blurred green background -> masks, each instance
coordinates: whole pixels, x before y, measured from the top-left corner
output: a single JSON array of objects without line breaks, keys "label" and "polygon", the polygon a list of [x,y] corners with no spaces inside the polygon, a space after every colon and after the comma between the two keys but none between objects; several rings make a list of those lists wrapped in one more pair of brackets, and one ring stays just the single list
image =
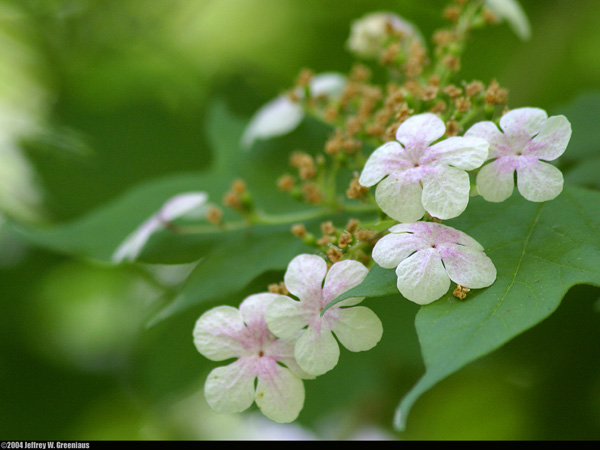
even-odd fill
[{"label": "blurred green background", "polygon": [[[162,297],[157,275],[175,282],[183,274],[163,267],[158,275],[136,267],[111,267],[33,248],[0,231],[0,300],[2,304],[0,362],[0,436],[3,440],[186,439],[336,439],[369,438],[431,439],[600,439],[599,288],[580,286],[571,290],[556,314],[502,348],[442,382],[416,403],[404,434],[396,434],[391,427],[394,407],[423,371],[413,320],[416,308],[383,298],[369,304],[384,321],[384,339],[374,350],[363,354],[343,353],[338,368],[306,385],[307,396],[304,410],[295,425],[278,425],[267,421],[254,409],[240,416],[216,415],[207,408],[200,390],[212,364],[194,350],[190,333],[199,314],[190,311],[148,330],[145,325]],[[215,100],[223,100],[234,113],[247,119],[258,107],[291,85],[300,69],[347,72],[354,61],[344,47],[351,21],[373,10],[392,10],[417,24],[425,36],[444,24],[441,12],[444,2],[433,0],[377,1],[329,0],[0,0],[0,207],[11,217],[38,224],[68,221],[109,202],[134,185],[156,177],[206,168],[212,159],[203,128],[207,112]],[[498,81],[509,90],[509,106],[537,106],[558,114],[573,100],[600,91],[600,2],[593,0],[521,1],[532,23],[533,37],[522,43],[505,24],[474,32],[460,72],[466,80]],[[266,274],[233,299],[262,290],[275,274]]]}]

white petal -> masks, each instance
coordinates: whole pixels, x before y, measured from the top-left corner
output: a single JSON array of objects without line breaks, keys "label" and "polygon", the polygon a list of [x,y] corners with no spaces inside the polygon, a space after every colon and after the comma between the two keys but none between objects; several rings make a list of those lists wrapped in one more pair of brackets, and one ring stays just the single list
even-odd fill
[{"label": "white petal", "polygon": [[401,179],[393,175],[390,175],[378,184],[375,195],[376,201],[382,211],[392,218],[401,222],[413,222],[418,220],[423,217],[425,210],[421,202],[422,193],[422,189],[419,183],[415,182],[407,184]]},{"label": "white petal", "polygon": [[520,135],[525,135],[529,138],[540,132],[547,118],[547,113],[543,110],[539,108],[529,107],[524,107],[511,110],[502,116],[499,123],[502,130],[507,134],[519,136]]},{"label": "white petal", "polygon": [[323,374],[334,368],[339,359],[340,350],[337,342],[329,329],[322,327],[318,330],[312,327],[308,327],[301,335],[296,344],[295,351],[295,356],[298,363],[302,369],[308,373],[317,376]]},{"label": "white petal", "polygon": [[441,219],[448,219],[456,217],[465,210],[469,200],[470,182],[468,174],[462,170],[450,167],[436,166],[434,170],[423,181],[422,205],[431,216]]},{"label": "white petal", "polygon": [[197,321],[193,331],[194,343],[199,352],[207,358],[216,361],[224,360],[234,357],[240,357],[244,352],[244,347],[241,341],[244,337],[245,327],[241,313],[238,309],[228,306],[219,306],[205,312]]},{"label": "white petal", "polygon": [[422,249],[426,246],[425,242],[419,236],[408,233],[390,233],[379,240],[375,245],[372,252],[373,260],[380,266],[384,268],[396,268],[399,263],[415,252]]},{"label": "white petal", "polygon": [[306,379],[311,379],[315,377],[309,374],[300,368],[295,358],[294,352],[298,336],[297,334],[294,338],[278,339],[272,342],[265,350],[265,356],[269,356],[275,360],[283,364],[295,375],[299,378]]},{"label": "white petal", "polygon": [[442,254],[442,261],[451,280],[460,285],[470,288],[482,288],[490,286],[496,280],[496,270],[492,260],[482,252],[471,248],[460,245],[448,245],[439,249]]},{"label": "white petal", "polygon": [[307,326],[312,317],[315,313],[312,309],[308,309],[300,302],[284,296],[280,296],[267,307],[265,314],[265,318],[268,329],[275,335],[281,338],[292,338],[303,328]]},{"label": "white petal", "polygon": [[273,363],[269,368],[268,373],[261,373],[258,378],[255,400],[262,413],[267,417],[277,422],[286,423],[294,421],[300,412],[304,404],[305,394],[304,386],[302,380],[297,377],[289,370],[278,365],[274,360]]},{"label": "white petal", "polygon": [[500,158],[482,167],[477,175],[476,180],[477,188],[479,193],[486,201],[495,202],[502,202],[511,196],[514,188],[514,170],[513,166],[507,165],[503,162],[505,158]]},{"label": "white petal", "polygon": [[279,298],[288,299],[290,298],[282,295],[271,293],[262,293],[258,294],[255,294],[248,297],[241,303],[239,309],[246,325],[258,327],[264,326],[265,320],[265,311],[272,301]]},{"label": "white petal", "polygon": [[398,278],[397,286],[401,294],[406,298],[418,304],[423,305],[428,304],[438,299],[446,293],[450,286],[450,280],[438,255],[434,248],[430,250],[422,250],[414,254],[400,263],[396,270]]},{"label": "white petal", "polygon": [[503,20],[506,20],[513,31],[521,40],[528,40],[531,36],[531,26],[528,18],[525,12],[517,0],[486,0],[486,6],[495,13]]},{"label": "white petal", "polygon": [[284,278],[284,283],[289,292],[306,302],[315,303],[321,306],[322,292],[322,284],[327,271],[327,265],[323,258],[315,255],[302,254],[295,257],[288,265]]},{"label": "white petal", "polygon": [[444,135],[446,131],[446,127],[444,123],[439,117],[432,113],[424,113],[413,116],[409,118],[401,124],[396,133],[396,139],[400,142],[407,148],[416,148],[423,149],[431,143]]},{"label": "white petal", "polygon": [[405,158],[403,154],[404,150],[398,142],[392,141],[377,148],[369,157],[363,169],[359,178],[359,184],[365,187],[369,187],[374,185],[382,179],[386,175],[401,171],[413,166]]},{"label": "white petal", "polygon": [[304,116],[304,111],[300,105],[290,100],[287,95],[282,95],[269,102],[259,109],[251,119],[244,132],[242,139],[242,144],[245,148],[249,148],[256,140],[263,139],[267,139],[289,133],[299,125]]},{"label": "white petal", "polygon": [[475,137],[460,137],[456,136],[444,140],[428,148],[420,162],[427,164],[432,162],[441,163],[465,170],[472,170],[481,166],[488,156],[489,143],[484,139]]},{"label": "white petal", "polygon": [[255,392],[254,384],[255,376],[247,371],[241,361],[237,361],[229,365],[212,370],[207,378],[204,388],[205,397],[210,407],[217,412],[222,413],[236,413],[241,412],[250,407],[254,400]]},{"label": "white petal", "polygon": [[530,201],[536,202],[540,202],[552,200],[561,193],[563,186],[563,176],[561,171],[550,164],[538,161],[522,166],[517,169],[517,184],[519,191],[523,197]]},{"label": "white petal", "polygon": [[341,95],[346,84],[346,79],[342,74],[330,72],[331,73],[324,73],[313,76],[310,82],[310,87],[312,96],[317,97],[324,95],[332,97],[337,97]]},{"label": "white petal", "polygon": [[464,135],[466,137],[475,137],[485,139],[489,144],[488,159],[498,158],[497,157],[515,153],[512,148],[508,146],[507,140],[505,136],[492,121],[484,121],[483,122],[479,122],[470,127]]},{"label": "white petal", "polygon": [[190,192],[177,195],[168,200],[162,207],[158,214],[161,219],[165,221],[172,221],[185,215],[189,215],[196,217],[203,215],[206,211],[205,205],[208,199],[208,195],[204,192]]},{"label": "white petal", "polygon": [[153,233],[162,228],[162,223],[154,216],[146,221],[125,239],[114,252],[112,258],[113,262],[130,261],[135,260]]},{"label": "white petal", "polygon": [[358,285],[363,281],[368,273],[368,269],[360,262],[351,260],[345,260],[333,264],[327,273],[323,287],[323,306],[325,306],[341,294]]},{"label": "white petal", "polygon": [[382,323],[374,312],[368,308],[361,306],[347,308],[340,308],[337,314],[337,320],[333,324],[332,329],[338,339],[343,346],[349,350],[355,352],[368,350],[372,348],[380,341],[383,332]]},{"label": "white petal", "polygon": [[570,122],[563,116],[552,116],[545,122],[543,127],[539,134],[530,141],[529,145],[524,154],[548,161],[554,160],[563,154],[566,149],[572,133]]}]

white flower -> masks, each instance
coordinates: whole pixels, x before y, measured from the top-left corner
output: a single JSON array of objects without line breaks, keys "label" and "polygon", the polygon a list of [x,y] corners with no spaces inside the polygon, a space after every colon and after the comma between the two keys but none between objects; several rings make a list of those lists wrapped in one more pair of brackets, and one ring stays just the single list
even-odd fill
[{"label": "white flower", "polygon": [[264,318],[265,309],[273,300],[278,298],[279,294],[263,293],[250,296],[243,301],[238,309],[228,306],[219,306],[204,313],[197,321],[193,333],[195,346],[202,355],[214,361],[221,361],[233,358],[238,358],[229,365],[213,369],[208,376],[204,389],[205,396],[210,407],[220,413],[244,412],[255,401],[265,416],[277,422],[290,422],[295,420],[303,406],[305,395],[304,386],[301,378],[311,378],[296,365],[293,357],[294,341],[278,339],[267,329]]},{"label": "white flower", "polygon": [[500,20],[506,20],[511,28],[521,40],[528,40],[531,36],[531,28],[528,17],[519,2],[515,0],[485,0],[485,6],[499,17]]},{"label": "white flower", "polygon": [[165,202],[159,211],[148,219],[126,238],[113,254],[112,261],[119,262],[126,260],[131,261],[135,260],[152,234],[163,228],[168,224],[178,218],[185,217],[195,218],[204,216],[206,213],[206,203],[208,199],[208,195],[203,192],[190,192],[177,195]]},{"label": "white flower", "polygon": [[[244,132],[241,140],[243,148],[249,148],[257,140],[270,138],[287,134],[295,129],[300,123],[305,115],[301,102],[293,102],[287,94],[277,97],[260,108],[251,119]],[[345,85],[346,81],[343,75],[335,73],[324,73],[313,76],[310,82],[310,92],[313,97],[327,96],[336,97],[340,95]],[[301,99],[304,95],[304,91],[298,87],[294,93]]]},{"label": "white flower", "polygon": [[549,118],[544,110],[528,107],[511,110],[501,118],[499,123],[502,133],[493,122],[488,121],[475,123],[464,135],[487,139],[490,145],[489,158],[495,160],[480,169],[476,179],[478,191],[487,201],[500,202],[511,196],[514,188],[514,172],[517,172],[517,184],[519,192],[528,200],[536,202],[548,201],[559,195],[563,186],[563,176],[559,169],[543,161],[553,161],[565,151],[571,136],[571,125],[564,116],[553,116]]},{"label": "white flower", "polygon": [[396,268],[398,290],[404,297],[418,304],[425,305],[437,300],[447,292],[450,286],[450,280],[464,287],[473,288],[482,288],[490,286],[496,279],[496,270],[491,260],[484,254],[482,245],[464,233],[450,227],[432,222],[416,222],[396,225],[389,229],[390,233],[379,240],[373,250],[372,256],[376,263],[383,268]]},{"label": "white flower", "polygon": [[351,26],[351,32],[347,42],[348,49],[359,57],[368,58],[378,58],[384,49],[384,44],[389,35],[388,32],[388,27],[403,34],[407,38],[416,38],[421,39],[419,33],[414,25],[395,14],[390,12],[376,12],[368,14],[353,22]]},{"label": "white flower", "polygon": [[412,116],[402,123],[396,132],[396,138],[399,142],[392,141],[380,146],[370,155],[360,176],[359,182],[362,186],[369,187],[379,182],[376,191],[376,202],[383,211],[391,217],[401,222],[413,222],[422,218],[426,211],[435,218],[448,219],[458,216],[465,210],[469,199],[470,184],[469,175],[464,171],[478,168],[486,160],[488,153],[488,144],[484,139],[472,137],[451,137],[432,145],[429,145],[444,135],[446,128],[443,121],[431,112]]},{"label": "white flower", "polygon": [[291,338],[300,333],[294,352],[296,360],[301,368],[312,375],[320,375],[332,369],[338,362],[340,350],[332,331],[344,347],[354,352],[367,350],[375,346],[382,336],[382,324],[376,315],[367,307],[355,306],[364,298],[351,298],[338,303],[330,308],[321,316],[321,311],[334,299],[351,288],[361,283],[369,270],[357,261],[344,260],[333,264],[328,272],[326,263],[320,256],[303,254],[296,257],[290,262],[284,277],[284,283],[289,292],[299,298],[299,302],[287,296],[280,296],[269,305],[265,315],[268,327],[276,335],[282,338]]}]

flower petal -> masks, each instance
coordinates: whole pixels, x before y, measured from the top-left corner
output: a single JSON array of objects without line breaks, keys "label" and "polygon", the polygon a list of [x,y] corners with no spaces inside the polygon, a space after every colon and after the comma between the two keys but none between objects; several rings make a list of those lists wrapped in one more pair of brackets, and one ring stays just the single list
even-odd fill
[{"label": "flower petal", "polygon": [[531,140],[524,154],[548,161],[552,161],[562,155],[566,149],[572,133],[570,122],[563,115],[548,118],[539,134]]},{"label": "flower petal", "polygon": [[342,74],[333,72],[328,72],[326,73],[317,74],[313,76],[310,82],[311,96],[316,97],[325,95],[335,97],[341,95],[346,84],[346,79]]},{"label": "flower petal", "polygon": [[322,284],[327,271],[327,265],[323,258],[316,255],[303,254],[295,257],[288,265],[284,278],[284,283],[289,292],[296,296],[303,301],[314,303],[321,307],[322,289]]},{"label": "flower petal", "polygon": [[413,166],[409,162],[405,160],[404,154],[404,150],[398,142],[392,141],[377,148],[369,157],[363,169],[359,178],[359,184],[365,187],[371,187],[381,180],[383,177],[392,173],[399,172]]},{"label": "flower petal", "polygon": [[153,233],[162,228],[162,223],[155,215],[147,220],[125,239],[114,252],[112,258],[113,262],[132,261],[136,259]]},{"label": "flower petal", "polygon": [[550,164],[538,161],[536,161],[526,165],[523,165],[517,169],[517,184],[519,192],[529,201],[538,202],[548,201],[553,199],[561,193],[563,186],[563,176],[561,171]]},{"label": "flower petal", "polygon": [[508,141],[506,137],[492,121],[483,121],[477,123],[470,127],[464,135],[465,137],[474,138],[481,138],[486,140],[489,144],[488,159],[491,159],[515,153],[512,148],[508,145]]},{"label": "flower petal", "polygon": [[301,105],[290,100],[287,95],[282,95],[272,100],[263,106],[254,114],[246,128],[242,137],[242,144],[245,148],[249,148],[256,140],[269,138],[286,134],[296,128],[300,123],[305,115]]},{"label": "flower petal", "polygon": [[494,202],[502,202],[511,196],[514,188],[514,166],[505,164],[505,158],[500,158],[482,167],[476,177],[476,183],[479,194],[487,201]]},{"label": "flower petal", "polygon": [[245,327],[241,313],[238,309],[228,306],[219,306],[205,312],[197,321],[193,331],[194,343],[198,351],[207,358],[215,361],[219,361],[235,357],[240,357],[244,352],[244,347],[241,341],[244,337]]},{"label": "flower petal", "polygon": [[190,192],[177,195],[171,198],[163,205],[158,214],[161,220],[168,221],[172,221],[178,218],[189,214],[197,217],[205,214],[206,209],[205,205],[208,199],[208,195],[204,192]]},{"label": "flower petal", "polygon": [[434,248],[430,250],[422,250],[414,254],[399,264],[396,271],[398,277],[397,286],[401,294],[406,298],[418,304],[423,305],[428,304],[438,299],[446,293],[450,286],[450,280],[440,258]]},{"label": "flower petal", "polygon": [[289,297],[273,293],[262,293],[258,294],[255,294],[248,297],[240,304],[239,309],[245,323],[248,327],[260,327],[264,326],[265,320],[264,321],[265,312],[270,303],[276,299],[282,297],[287,300]]},{"label": "flower petal", "polygon": [[265,319],[268,329],[276,336],[282,338],[292,338],[303,328],[307,326],[315,312],[308,309],[300,302],[285,296],[278,296],[267,308],[265,314]]},{"label": "flower petal", "polygon": [[502,116],[499,122],[500,128],[507,134],[514,136],[519,136],[523,135],[530,138],[540,131],[548,117],[546,112],[540,108],[528,107],[524,107],[511,110]]},{"label": "flower petal", "polygon": [[392,175],[390,175],[378,184],[375,195],[376,201],[382,211],[392,218],[401,222],[413,222],[418,220],[423,217],[425,210],[421,202],[422,193],[422,189],[419,183],[415,182],[406,184],[402,179]]},{"label": "flower petal", "polygon": [[208,376],[204,388],[205,397],[210,407],[217,412],[222,413],[237,413],[245,410],[253,404],[255,393],[254,382],[255,376],[245,368],[245,363],[239,360],[226,366],[213,369]]},{"label": "flower petal", "polygon": [[416,235],[408,233],[390,233],[379,240],[375,245],[372,252],[373,260],[380,266],[384,268],[396,268],[399,263],[415,252],[426,247],[427,245],[422,238]]},{"label": "flower petal", "polygon": [[513,31],[521,40],[528,40],[531,36],[531,26],[528,18],[525,12],[517,0],[486,0],[486,6],[499,16],[501,20],[506,20]]},{"label": "flower petal", "polygon": [[[298,363],[301,368],[308,373],[316,376],[323,374],[334,368],[339,359],[340,350],[338,344],[330,330],[322,326],[318,330],[313,327],[309,327],[302,333],[297,342],[295,349],[295,356]],[[323,320],[319,323],[323,324]]]},{"label": "flower petal", "polygon": [[470,184],[469,176],[465,171],[451,167],[436,166],[434,170],[430,171],[428,176],[423,179],[423,189],[422,202],[423,206],[428,213],[434,217],[441,219],[448,219],[456,217],[462,213],[466,208],[469,200]]},{"label": "flower petal", "polygon": [[405,148],[414,148],[423,149],[431,143],[444,135],[446,131],[446,127],[444,123],[439,117],[432,113],[424,113],[410,117],[400,125],[396,133],[396,139],[403,144]]},{"label": "flower petal", "polygon": [[496,280],[496,270],[494,265],[490,258],[481,251],[460,245],[451,244],[439,249],[442,254],[442,260],[446,269],[447,273],[451,280],[460,285],[470,288],[482,288],[490,286]]},{"label": "flower petal", "polygon": [[426,164],[437,163],[441,163],[465,170],[472,170],[481,166],[488,156],[489,142],[482,138],[472,137],[461,137],[455,136],[439,142],[430,147],[425,153],[420,162]]},{"label": "flower petal", "polygon": [[289,370],[279,365],[274,360],[265,371],[258,376],[258,381],[256,391],[255,400],[262,413],[267,417],[277,422],[286,423],[294,421],[300,412],[304,404],[305,394],[304,386],[302,380],[297,377]]},{"label": "flower petal", "polygon": [[368,274],[368,270],[361,262],[350,260],[343,260],[332,265],[327,274],[325,280],[323,287],[323,306],[325,306],[341,294],[360,284]]},{"label": "flower petal", "polygon": [[383,331],[382,323],[375,313],[371,309],[361,306],[339,309],[337,313],[337,320],[333,322],[333,331],[340,342],[344,347],[353,352],[364,351],[371,349],[380,341]]}]

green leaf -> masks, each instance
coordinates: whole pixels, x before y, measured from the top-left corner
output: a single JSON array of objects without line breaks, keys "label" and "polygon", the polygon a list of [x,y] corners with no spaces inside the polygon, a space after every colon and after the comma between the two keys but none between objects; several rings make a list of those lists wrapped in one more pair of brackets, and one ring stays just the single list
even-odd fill
[{"label": "green leaf", "polygon": [[517,194],[502,204],[491,204],[475,198],[464,216],[449,224],[471,235],[483,245],[496,266],[498,274],[496,282],[487,289],[471,292],[465,301],[460,301],[448,293],[444,298],[420,309],[415,320],[426,369],[425,374],[402,400],[396,412],[395,425],[400,430],[404,429],[409,411],[417,398],[440,381],[472,361],[500,347],[514,337],[537,324],[551,314],[559,305],[562,298],[571,287],[577,284],[600,285],[600,193],[566,185],[562,194],[553,201],[539,204],[527,202]]},{"label": "green leaf", "polygon": [[397,277],[394,269],[386,269],[382,268],[375,263],[361,284],[343,293],[328,304],[321,313],[322,316],[329,308],[337,303],[349,298],[356,297],[378,297],[390,295],[399,294],[396,283]]},{"label": "green leaf", "polygon": [[294,236],[287,225],[276,227],[260,227],[252,229],[243,230],[234,237],[223,241],[216,251],[210,253],[196,266],[173,302],[161,311],[150,321],[149,326],[153,326],[162,321],[189,308],[196,306],[211,299],[220,298],[239,291],[259,275],[270,270],[279,270],[285,268],[291,259],[298,254],[312,251],[300,239]]},{"label": "green leaf", "polygon": [[[213,157],[210,168],[202,172],[181,174],[153,180],[135,187],[113,201],[72,222],[38,227],[12,222],[6,224],[7,229],[33,244],[71,255],[103,261],[110,261],[113,253],[123,240],[141,224],[158,210],[167,199],[184,191],[206,191],[209,195],[209,201],[219,203],[235,178],[244,178],[258,209],[280,213],[292,210],[297,213],[311,212],[316,208],[289,201],[289,195],[276,190],[276,180],[287,168],[289,155],[288,148],[275,148],[272,142],[259,146],[251,152],[243,151],[238,144],[246,122],[233,116],[223,103],[215,103],[208,115],[206,130]],[[177,235],[167,242],[179,244],[158,251],[155,244],[153,253],[145,253],[139,258],[146,261],[170,263],[182,263],[194,261],[205,255],[207,240],[212,244],[227,239],[232,233],[225,235],[209,229],[205,234],[186,237]],[[305,138],[304,142],[295,134],[290,141],[280,140],[278,145],[308,143],[318,140],[321,146],[325,130],[313,124],[304,126]],[[237,220],[232,212],[228,217]]]}]

